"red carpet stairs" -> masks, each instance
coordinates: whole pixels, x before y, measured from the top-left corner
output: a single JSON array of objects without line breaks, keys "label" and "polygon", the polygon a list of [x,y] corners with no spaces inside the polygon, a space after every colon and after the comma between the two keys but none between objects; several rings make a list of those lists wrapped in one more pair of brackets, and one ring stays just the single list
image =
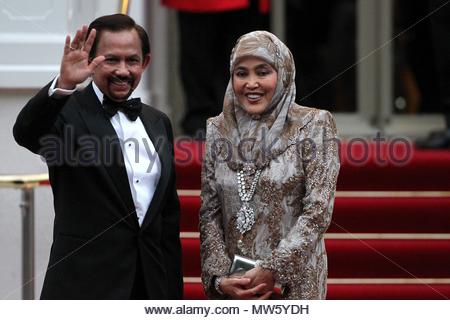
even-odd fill
[{"label": "red carpet stairs", "polygon": [[[326,234],[326,245],[328,254],[329,274],[327,299],[450,299],[450,151],[418,151],[403,143],[381,145],[349,142],[340,146],[341,165],[332,223]],[[206,299],[200,281],[200,262],[198,228],[198,212],[200,205],[200,173],[203,144],[179,140],[175,146],[178,188],[182,208],[181,223],[181,233],[183,249],[183,264],[185,284],[185,299]]]}]

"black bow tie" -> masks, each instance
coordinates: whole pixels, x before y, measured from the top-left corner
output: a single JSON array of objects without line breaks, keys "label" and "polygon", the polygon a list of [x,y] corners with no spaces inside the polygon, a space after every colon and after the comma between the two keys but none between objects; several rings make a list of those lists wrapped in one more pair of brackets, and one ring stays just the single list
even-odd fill
[{"label": "black bow tie", "polygon": [[112,117],[120,110],[120,111],[124,112],[131,121],[135,121],[139,115],[141,111],[142,107],[140,98],[136,98],[120,102],[114,101],[105,96],[103,102],[104,110],[107,116]]}]

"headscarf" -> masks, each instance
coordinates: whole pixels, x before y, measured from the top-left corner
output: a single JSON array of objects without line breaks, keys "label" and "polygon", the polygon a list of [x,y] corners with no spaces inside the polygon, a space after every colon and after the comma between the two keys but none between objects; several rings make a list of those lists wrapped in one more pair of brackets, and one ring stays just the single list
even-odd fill
[{"label": "headscarf", "polygon": [[[230,78],[224,98],[223,112],[227,134],[227,138],[230,138],[233,149],[229,165],[232,170],[238,170],[245,165],[260,169],[267,165],[270,161],[270,147],[276,145],[276,140],[281,134],[285,125],[290,106],[294,103],[296,90],[295,85],[295,66],[292,54],[285,44],[269,31],[254,31],[240,37],[232,51],[230,59]],[[244,57],[254,57],[262,59],[273,67],[277,72],[277,85],[272,99],[264,112],[260,115],[250,115],[240,106],[233,88],[233,73],[236,66]]]}]

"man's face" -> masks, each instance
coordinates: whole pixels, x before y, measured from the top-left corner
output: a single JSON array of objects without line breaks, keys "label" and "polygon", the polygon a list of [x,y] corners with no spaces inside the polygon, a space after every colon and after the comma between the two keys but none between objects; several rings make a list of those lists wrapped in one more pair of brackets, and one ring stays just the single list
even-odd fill
[{"label": "man's face", "polygon": [[125,30],[117,32],[105,31],[101,32],[96,52],[96,56],[102,55],[105,56],[105,61],[100,64],[95,70],[93,76],[93,80],[103,93],[113,100],[118,101],[123,101],[128,98],[139,83],[143,72],[150,62],[150,55],[143,57],[142,55],[141,42],[135,29],[130,30]]}]

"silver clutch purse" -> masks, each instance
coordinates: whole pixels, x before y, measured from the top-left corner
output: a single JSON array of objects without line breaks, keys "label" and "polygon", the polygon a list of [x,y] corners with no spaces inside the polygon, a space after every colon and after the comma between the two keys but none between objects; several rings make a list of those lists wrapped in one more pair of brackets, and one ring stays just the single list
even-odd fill
[{"label": "silver clutch purse", "polygon": [[[256,265],[256,261],[242,256],[236,255],[235,255],[231,266],[229,271],[229,275],[232,276],[239,276],[243,275],[246,271],[253,269]],[[281,284],[277,283],[275,283],[273,290],[274,294],[281,296],[284,292],[284,288]]]},{"label": "silver clutch purse", "polygon": [[229,271],[229,275],[241,275],[245,273],[245,272],[254,268],[256,264],[256,261],[248,258],[237,255],[235,255],[231,266]]}]

